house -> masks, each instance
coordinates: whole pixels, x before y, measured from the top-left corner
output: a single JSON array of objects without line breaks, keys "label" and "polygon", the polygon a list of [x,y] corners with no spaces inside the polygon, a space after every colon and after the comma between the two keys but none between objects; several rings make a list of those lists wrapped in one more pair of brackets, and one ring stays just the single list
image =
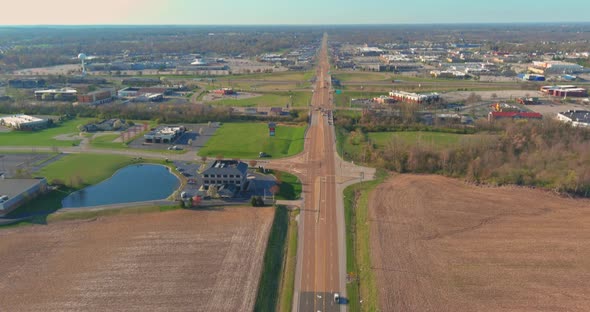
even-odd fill
[{"label": "house", "polygon": [[235,160],[216,160],[208,163],[201,172],[204,187],[208,189],[211,186],[217,186],[218,190],[227,189],[231,189],[232,187],[226,185],[234,185],[237,190],[246,190],[247,172],[248,166],[246,163]]}]

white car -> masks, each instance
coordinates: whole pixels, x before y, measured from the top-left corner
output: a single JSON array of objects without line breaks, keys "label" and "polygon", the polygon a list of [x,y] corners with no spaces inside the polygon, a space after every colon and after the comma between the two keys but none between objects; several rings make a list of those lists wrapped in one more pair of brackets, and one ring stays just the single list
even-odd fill
[{"label": "white car", "polygon": [[339,293],[335,293],[334,296],[334,301],[335,303],[339,303],[340,298]]}]

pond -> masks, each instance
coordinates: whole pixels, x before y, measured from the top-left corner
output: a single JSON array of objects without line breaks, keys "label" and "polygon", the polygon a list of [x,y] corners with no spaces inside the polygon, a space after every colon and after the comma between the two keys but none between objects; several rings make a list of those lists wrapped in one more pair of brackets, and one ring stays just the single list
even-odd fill
[{"label": "pond", "polygon": [[62,208],[87,207],[136,202],[165,199],[178,189],[180,183],[179,179],[164,166],[147,164],[141,164],[128,166],[118,171],[110,178],[96,185],[91,186],[71,194],[62,201]]}]

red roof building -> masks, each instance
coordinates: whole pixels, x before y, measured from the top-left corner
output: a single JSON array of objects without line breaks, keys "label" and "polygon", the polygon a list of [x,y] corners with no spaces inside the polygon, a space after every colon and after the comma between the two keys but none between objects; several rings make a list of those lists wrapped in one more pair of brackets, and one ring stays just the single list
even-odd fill
[{"label": "red roof building", "polygon": [[543,115],[539,113],[531,112],[490,112],[488,115],[488,121],[493,121],[493,120],[510,118],[511,119],[542,119]]}]

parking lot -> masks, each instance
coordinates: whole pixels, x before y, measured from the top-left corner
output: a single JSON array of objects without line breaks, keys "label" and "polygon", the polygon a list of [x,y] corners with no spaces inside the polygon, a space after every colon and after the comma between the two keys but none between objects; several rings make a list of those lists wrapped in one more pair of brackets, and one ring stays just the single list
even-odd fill
[{"label": "parking lot", "polygon": [[29,153],[27,154],[0,154],[0,174],[5,173],[6,177],[14,177],[18,172],[18,170],[22,170],[29,173],[33,173],[49,163],[45,162],[54,156],[50,154],[43,154]]}]

